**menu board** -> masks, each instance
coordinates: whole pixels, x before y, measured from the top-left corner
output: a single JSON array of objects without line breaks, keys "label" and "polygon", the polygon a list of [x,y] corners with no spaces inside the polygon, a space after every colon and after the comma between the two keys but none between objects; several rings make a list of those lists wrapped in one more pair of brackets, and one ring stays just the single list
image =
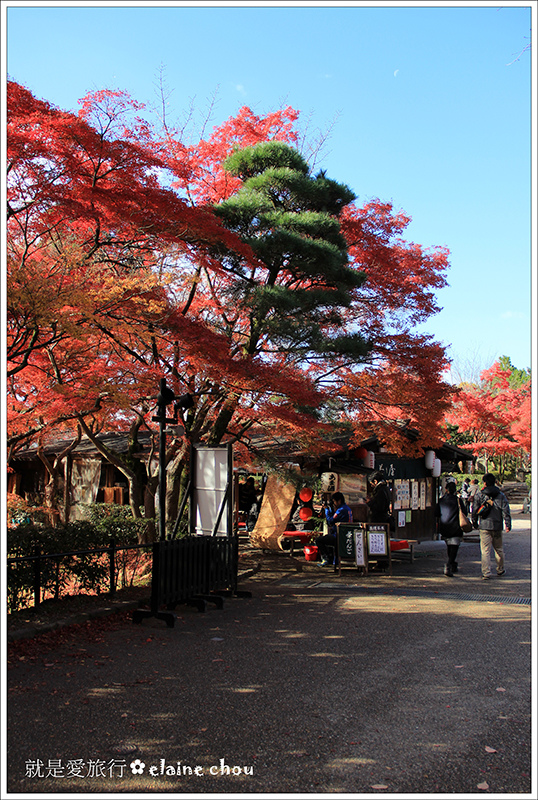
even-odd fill
[{"label": "menu board", "polygon": [[418,510],[420,501],[419,496],[419,482],[414,479],[411,483],[411,510]]},{"label": "menu board", "polygon": [[355,559],[357,566],[366,566],[367,564],[366,550],[365,547],[364,534],[362,530],[356,530],[355,535]]},{"label": "menu board", "polygon": [[405,480],[394,480],[394,510],[405,509],[410,508],[410,488],[409,481]]},{"label": "menu board", "polygon": [[381,559],[391,565],[390,543],[388,525],[356,522],[358,523],[337,523],[337,553],[339,566],[342,559],[355,561],[357,567],[364,567],[368,572],[368,564],[369,560]]},{"label": "menu board", "polygon": [[393,510],[399,510],[401,507],[401,498],[399,492],[401,482],[400,478],[393,481]]},{"label": "menu board", "polygon": [[378,531],[371,528],[367,531],[368,545],[368,554],[372,556],[384,556],[388,555],[388,549],[387,532],[383,529]]},{"label": "menu board", "polygon": [[431,507],[433,500],[433,478],[426,478],[426,507]]},{"label": "menu board", "polygon": [[425,510],[426,508],[426,481],[421,479],[420,484],[420,510]]}]

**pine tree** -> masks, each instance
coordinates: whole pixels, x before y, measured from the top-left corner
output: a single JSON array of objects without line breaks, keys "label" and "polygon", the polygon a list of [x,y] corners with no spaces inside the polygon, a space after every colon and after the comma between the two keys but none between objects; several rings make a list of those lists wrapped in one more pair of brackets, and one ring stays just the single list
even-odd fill
[{"label": "pine tree", "polygon": [[[371,348],[358,332],[348,333],[344,311],[353,301],[354,293],[364,282],[365,274],[349,266],[347,244],[341,231],[339,217],[343,208],[356,198],[347,186],[328,179],[322,171],[312,177],[307,163],[297,151],[283,142],[271,141],[238,150],[227,159],[223,167],[243,183],[237,193],[215,206],[216,215],[252,249],[257,262],[247,262],[235,252],[220,252],[220,261],[231,277],[228,292],[240,313],[237,323],[243,327],[243,349],[245,356],[253,357],[269,348],[274,353],[285,352],[288,360],[300,362],[342,353],[362,361]],[[232,416],[236,403],[228,403],[219,416],[213,435],[213,442],[219,440]]]}]

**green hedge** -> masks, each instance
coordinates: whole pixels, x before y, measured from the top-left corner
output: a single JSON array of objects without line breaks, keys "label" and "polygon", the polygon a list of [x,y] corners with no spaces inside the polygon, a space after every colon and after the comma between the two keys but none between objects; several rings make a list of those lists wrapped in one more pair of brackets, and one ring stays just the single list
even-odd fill
[{"label": "green hedge", "polygon": [[[42,554],[59,553],[108,547],[113,539],[118,545],[137,544],[139,531],[145,524],[145,520],[135,520],[128,507],[105,504],[96,504],[89,507],[89,520],[78,521],[55,527],[31,524],[23,524],[7,529],[7,558],[34,555],[38,546]],[[42,597],[58,599],[63,595],[83,593],[98,594],[109,589],[109,558],[106,553],[64,557],[60,559],[42,559],[40,573],[41,577]],[[13,611],[31,605],[33,601],[34,561],[8,564],[7,579],[7,592],[8,610]],[[116,556],[116,587],[123,587],[131,585],[150,560],[149,552],[142,549],[119,551]]]}]

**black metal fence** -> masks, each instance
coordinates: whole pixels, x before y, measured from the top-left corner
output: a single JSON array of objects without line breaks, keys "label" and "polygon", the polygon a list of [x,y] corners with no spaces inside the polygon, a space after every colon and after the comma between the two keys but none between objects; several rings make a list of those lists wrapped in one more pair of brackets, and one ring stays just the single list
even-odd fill
[{"label": "black metal fence", "polygon": [[116,589],[116,557],[119,551],[152,548],[152,571],[150,609],[139,607],[133,613],[133,622],[138,623],[146,617],[152,616],[164,620],[169,627],[174,627],[175,617],[173,610],[180,602],[196,606],[201,611],[205,611],[206,603],[211,602],[219,608],[223,608],[223,597],[227,595],[250,597],[250,592],[238,592],[238,536],[204,536],[193,535],[178,539],[161,540],[151,544],[118,545],[113,541],[106,547],[79,550],[60,553],[43,553],[36,547],[33,555],[7,558],[8,566],[16,568],[17,564],[33,563],[33,592],[34,606],[38,607],[42,601],[42,578],[45,562],[53,560],[59,565],[63,558],[108,555],[109,596],[114,596]]},{"label": "black metal fence", "polygon": [[144,548],[151,548],[152,544],[139,544],[117,545],[115,541],[111,540],[110,544],[105,547],[90,549],[85,549],[60,553],[42,553],[38,545],[34,549],[34,554],[30,556],[7,557],[7,565],[15,568],[18,564],[33,563],[33,594],[34,606],[38,607],[42,601],[42,575],[44,563],[50,560],[54,561],[59,565],[64,558],[71,558],[77,556],[100,555],[107,554],[109,561],[108,575],[109,579],[109,596],[114,596],[116,589],[116,555],[121,551],[134,550]]},{"label": "black metal fence", "polygon": [[250,596],[249,592],[237,592],[238,568],[238,536],[225,537],[192,535],[179,539],[162,540],[154,543],[153,550],[152,585],[150,609],[139,608],[133,612],[133,622],[139,623],[146,617],[152,616],[164,620],[169,627],[173,627],[175,620],[174,607],[181,603],[188,603],[203,611],[207,602],[211,602],[222,609],[224,595]]}]

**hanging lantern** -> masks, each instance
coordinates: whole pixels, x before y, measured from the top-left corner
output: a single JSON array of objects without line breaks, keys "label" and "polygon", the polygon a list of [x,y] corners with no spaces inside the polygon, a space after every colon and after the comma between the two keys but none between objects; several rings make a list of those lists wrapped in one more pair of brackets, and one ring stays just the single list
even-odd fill
[{"label": "hanging lantern", "polygon": [[321,476],[321,492],[327,492],[332,493],[338,490],[339,486],[339,477],[338,473],[332,472],[324,472]]},{"label": "hanging lantern", "polygon": [[306,522],[307,521],[313,516],[313,510],[309,507],[304,506],[306,507],[301,508],[299,512],[299,516],[302,520]]},{"label": "hanging lantern", "polygon": [[357,458],[364,461],[364,460],[367,456],[367,452],[366,448],[362,447],[359,447],[356,452],[356,454]]},{"label": "hanging lantern", "polygon": [[299,497],[299,499],[303,502],[309,502],[312,498],[313,494],[312,489],[308,488],[309,487],[305,487],[300,490]]},{"label": "hanging lantern", "polygon": [[435,451],[431,450],[427,450],[425,453],[425,463],[426,469],[431,470],[434,468],[434,464],[436,457]]},{"label": "hanging lantern", "polygon": [[369,469],[374,469],[375,465],[375,453],[372,451],[367,451],[366,457],[365,457],[363,462],[365,467]]},{"label": "hanging lantern", "polygon": [[436,458],[433,465],[432,474],[433,477],[439,477],[441,474],[441,460]]}]

